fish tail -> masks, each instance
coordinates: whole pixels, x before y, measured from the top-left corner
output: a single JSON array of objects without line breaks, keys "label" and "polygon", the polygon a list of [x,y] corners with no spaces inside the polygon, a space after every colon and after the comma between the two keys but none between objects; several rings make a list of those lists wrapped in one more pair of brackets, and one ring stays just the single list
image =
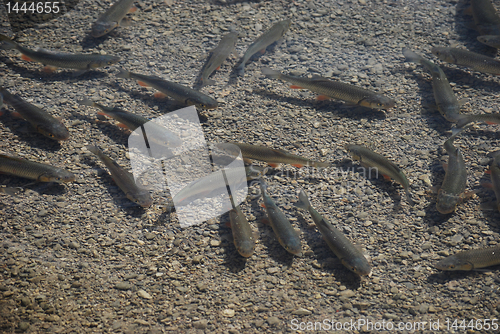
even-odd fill
[{"label": "fish tail", "polygon": [[411,50],[407,48],[403,48],[403,54],[405,57],[407,62],[421,63],[423,57],[419,55]]},{"label": "fish tail", "polygon": [[273,70],[267,67],[263,67],[262,69],[261,67],[261,71],[266,77],[274,79],[278,79],[281,77],[281,73],[279,71]]},{"label": "fish tail", "polygon": [[299,196],[299,201],[293,204],[297,207],[306,210],[308,210],[310,206],[310,203],[303,189],[300,189]]},{"label": "fish tail", "polygon": [[116,77],[121,78],[130,78],[130,72],[127,71],[119,67],[116,68],[120,71],[118,72],[120,73],[116,74]]},{"label": "fish tail", "polygon": [[87,98],[83,98],[82,100],[78,101],[79,104],[89,106],[95,106],[95,103],[90,100]]},{"label": "fish tail", "polygon": [[212,79],[208,78],[202,78],[202,87],[204,87],[210,85],[215,85],[216,83],[216,81]]},{"label": "fish tail", "polygon": [[407,200],[410,206],[414,206],[416,204],[413,200],[411,196],[411,194],[409,190],[407,189],[405,189],[405,193],[406,193]]},{"label": "fish tail", "polygon": [[86,149],[93,153],[94,154],[98,156],[103,152],[99,149],[99,147],[95,145],[89,145],[85,147],[87,148]]},{"label": "fish tail", "polygon": [[244,74],[245,67],[245,63],[243,63],[237,67],[238,74],[239,76],[243,76]]},{"label": "fish tail", "polygon": [[11,196],[15,196],[18,192],[22,190],[22,188],[18,187],[3,187],[5,188],[1,188],[1,189],[3,193]]},{"label": "fish tail", "polygon": [[5,43],[1,46],[0,47],[2,49],[14,49],[18,47],[18,44],[8,37],[4,35],[0,34],[0,42],[1,42]]}]

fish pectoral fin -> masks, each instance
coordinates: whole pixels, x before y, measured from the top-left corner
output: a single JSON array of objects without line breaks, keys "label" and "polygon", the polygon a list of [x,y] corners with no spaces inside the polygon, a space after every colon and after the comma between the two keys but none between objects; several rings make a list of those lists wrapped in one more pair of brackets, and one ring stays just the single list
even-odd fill
[{"label": "fish pectoral fin", "polygon": [[24,119],[24,117],[19,113],[15,111],[10,113],[12,114],[11,115],[14,117]]},{"label": "fish pectoral fin", "polygon": [[278,163],[268,163],[271,167],[276,168],[280,166],[280,164]]},{"label": "fish pectoral fin", "polygon": [[296,85],[290,85],[289,88],[294,89],[303,89],[303,87]]},{"label": "fish pectoral fin", "polygon": [[484,182],[480,183],[481,186],[485,188],[492,189],[493,189],[493,184],[490,182]]},{"label": "fish pectoral fin", "polygon": [[149,85],[142,81],[138,81],[138,84],[143,87],[149,87]]},{"label": "fish pectoral fin", "polygon": [[247,164],[252,164],[252,160],[247,158],[243,158],[243,161]]},{"label": "fish pectoral fin", "polygon": [[480,205],[480,209],[484,211],[493,211],[497,210],[497,202],[495,201],[491,201],[489,202],[481,203]]},{"label": "fish pectoral fin", "polygon": [[293,166],[299,168],[301,168],[305,166],[304,164],[300,164],[296,163],[298,164],[290,164]]},{"label": "fish pectoral fin", "polygon": [[133,20],[131,18],[127,17],[124,18],[120,21],[118,25],[122,27],[129,27],[133,25]]},{"label": "fish pectoral fin", "polygon": [[263,224],[268,225],[269,225],[269,220],[266,218],[264,218],[261,220]]},{"label": "fish pectoral fin", "polygon": [[166,95],[164,93],[160,92],[156,92],[155,94],[154,92],[154,97],[156,98],[163,99],[161,98],[166,98]]},{"label": "fish pectoral fin", "polygon": [[471,16],[473,15],[472,6],[470,6],[468,7],[463,10],[463,14],[466,15]]},{"label": "fish pectoral fin", "polygon": [[329,100],[331,98],[325,95],[319,95],[315,98],[319,101]]},{"label": "fish pectoral fin", "polygon": [[128,128],[125,124],[121,123],[118,123],[117,126],[123,128],[128,129]]},{"label": "fish pectoral fin", "polygon": [[45,67],[44,65],[43,71],[46,73],[53,73],[57,68],[53,66],[50,66],[46,65]]},{"label": "fish pectoral fin", "polygon": [[34,61],[32,59],[27,56],[23,54],[21,55],[21,59],[28,61]]},{"label": "fish pectoral fin", "polygon": [[139,9],[137,7],[133,6],[133,8],[132,6],[128,12],[129,13],[133,13],[137,11]]},{"label": "fish pectoral fin", "polygon": [[448,164],[443,162],[442,165],[442,166],[445,171],[446,173],[448,169]]},{"label": "fish pectoral fin", "polygon": [[382,174],[382,175],[385,181],[386,180],[387,181],[391,181],[391,177],[387,175]]},{"label": "fish pectoral fin", "polygon": [[461,199],[464,200],[466,200],[474,197],[478,191],[479,190],[473,190],[471,191],[465,192],[461,195]]}]

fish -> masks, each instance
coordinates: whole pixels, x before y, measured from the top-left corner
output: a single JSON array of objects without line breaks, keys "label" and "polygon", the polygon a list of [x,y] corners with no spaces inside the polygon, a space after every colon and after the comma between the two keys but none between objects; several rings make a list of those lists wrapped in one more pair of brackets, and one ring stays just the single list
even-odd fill
[{"label": "fish", "polygon": [[3,102],[13,107],[19,116],[31,123],[36,130],[43,135],[49,138],[60,141],[68,139],[70,134],[63,122],[59,119],[51,115],[45,111],[15,95],[12,94],[2,87],[0,87],[0,93],[3,98]]},{"label": "fish", "polygon": [[403,48],[403,54],[406,58],[406,61],[417,63],[423,65],[431,73],[433,80],[433,87],[434,97],[438,110],[443,117],[450,122],[456,123],[460,117],[460,110],[461,104],[457,99],[446,76],[440,67],[432,62],[426,59],[420,55],[406,48]]},{"label": "fish", "polygon": [[495,151],[497,152],[492,153],[493,159],[490,165],[490,171],[491,175],[492,187],[495,193],[496,198],[497,210],[499,210],[500,212],[500,151]]},{"label": "fish", "polygon": [[470,271],[476,269],[498,265],[500,264],[500,245],[498,245],[493,247],[483,248],[464,251],[458,253],[440,260],[435,266],[438,270],[453,271]]},{"label": "fish", "polygon": [[15,176],[34,180],[38,182],[51,182],[64,183],[76,181],[76,176],[72,173],[64,169],[46,164],[35,162],[25,159],[18,158],[10,156],[4,154],[0,154],[0,173],[4,173]]},{"label": "fish", "polygon": [[233,236],[233,240],[235,247],[240,255],[247,258],[251,256],[254,252],[255,248],[255,240],[252,229],[248,221],[239,206],[234,206],[229,212],[230,222]]},{"label": "fish", "polygon": [[472,15],[477,29],[480,35],[500,35],[500,18],[497,13],[493,5],[490,0],[471,0],[471,5]]},{"label": "fish", "polygon": [[263,200],[263,205],[267,213],[270,224],[282,247],[291,254],[300,256],[302,252],[301,242],[299,236],[283,212],[278,207],[267,193],[267,185],[263,179],[260,179],[260,187]]},{"label": "fish", "polygon": [[113,65],[119,62],[121,58],[117,56],[96,54],[59,53],[40,49],[36,51],[26,48],[13,41],[7,36],[0,34],[0,41],[6,45],[2,48],[11,49],[16,49],[23,55],[22,59],[29,61],[35,61],[47,66],[46,70],[51,72],[54,68],[66,68],[79,70],[74,73],[74,75],[79,75],[96,68],[104,67]]},{"label": "fish", "polygon": [[500,61],[490,57],[477,53],[466,50],[456,48],[440,47],[431,47],[431,52],[440,59],[446,62],[459,65],[468,67],[473,69],[479,72],[498,75],[500,74]]},{"label": "fish", "polygon": [[438,192],[436,206],[437,211],[443,214],[448,214],[454,212],[458,204],[462,202],[466,196],[465,191],[467,183],[467,172],[464,159],[459,148],[453,147],[453,142],[457,135],[467,128],[462,128],[456,130],[444,144],[444,147],[449,156],[448,161],[448,165],[442,185]]},{"label": "fish", "polygon": [[235,47],[238,37],[238,32],[230,32],[223,37],[216,48],[212,50],[210,59],[208,61],[202,73],[201,80],[203,86],[214,85],[216,82],[208,77],[215,71],[215,70],[219,68],[229,55],[234,51]]},{"label": "fish", "polygon": [[500,35],[481,35],[483,36],[478,36],[477,39],[480,42],[486,45],[496,48],[500,48]]},{"label": "fish", "polygon": [[226,187],[226,179],[231,181],[232,184],[240,184],[248,180],[258,178],[266,170],[263,168],[255,166],[245,167],[246,175],[242,177],[241,168],[228,168],[224,169],[225,173],[225,179],[223,174],[219,172],[214,172],[193,181],[180,190],[173,198],[173,202],[168,208],[173,209],[174,205],[181,206],[187,205],[193,201],[193,200],[208,196],[212,193],[217,192],[221,189]]},{"label": "fish", "polygon": [[458,118],[457,119],[456,126],[457,128],[461,128],[468,124],[472,122],[483,122],[489,124],[500,124],[500,114],[495,114],[460,114]]},{"label": "fish", "polygon": [[18,187],[0,187],[0,193],[7,194],[5,195],[15,196],[18,192],[22,190],[22,188]]},{"label": "fish", "polygon": [[[293,166],[300,168],[304,166],[321,167],[330,167],[332,164],[314,161],[295,155],[289,153],[283,150],[270,148],[262,146],[242,143],[216,143],[217,148],[223,150],[236,157],[238,156],[240,151],[244,159],[250,159],[264,161],[273,167],[277,167],[281,163],[290,164]],[[238,151],[236,147],[240,148]]]},{"label": "fish", "polygon": [[241,59],[240,64],[237,68],[239,76],[243,76],[246,63],[248,62],[253,55],[259,51],[264,52],[266,48],[283,37],[286,32],[287,32],[291,25],[291,20],[287,19],[275,24],[268,30],[256,39],[247,49],[244,55]]},{"label": "fish", "polygon": [[152,199],[150,193],[145,189],[140,188],[136,183],[132,174],[120,166],[110,158],[104,154],[104,152],[94,145],[89,145],[85,147],[100,159],[106,166],[109,169],[111,176],[120,189],[125,193],[128,199],[146,209],[152,205]]},{"label": "fish", "polygon": [[363,146],[359,145],[347,144],[346,148],[352,156],[354,160],[360,161],[361,164],[370,167],[376,168],[378,173],[382,174],[387,179],[392,179],[399,183],[403,186],[409,205],[413,206],[415,203],[412,199],[409,189],[409,182],[405,175],[400,168],[383,156]]},{"label": "fish", "polygon": [[312,207],[306,194],[302,188],[299,193],[299,201],[294,204],[298,208],[309,211],[309,212],[312,217],[314,222],[330,248],[341,261],[344,266],[353,272],[361,276],[371,275],[371,267],[367,260],[361,251],[347,239],[343,233],[335,227],[322,216]]},{"label": "fish", "polygon": [[175,134],[164,127],[142,116],[128,112],[116,107],[107,107],[95,102],[93,102],[85,98],[77,102],[83,105],[95,107],[102,110],[98,114],[110,117],[120,122],[120,127],[125,127],[133,131],[138,128],[149,122],[148,126],[148,130],[152,131],[155,135],[150,137],[148,135],[148,140],[155,141],[161,145],[165,144],[169,147],[180,147],[182,144],[182,140]]},{"label": "fish", "polygon": [[130,12],[134,12],[136,8],[132,6],[135,0],[118,0],[105,12],[99,17],[92,27],[91,33],[92,37],[96,38],[101,37],[107,34],[117,27],[124,23],[123,20],[126,14]]},{"label": "fish", "polygon": [[286,75],[266,67],[260,69],[266,77],[273,79],[280,79],[292,83],[291,89],[306,89],[320,94],[317,99],[322,100],[328,98],[338,99],[352,104],[356,104],[364,107],[376,109],[389,109],[395,107],[395,101],[378,93],[353,85],[320,77],[308,78],[299,77]]},{"label": "fish", "polygon": [[129,78],[137,80],[141,86],[150,86],[158,90],[162,93],[185,105],[194,105],[203,109],[215,109],[218,105],[217,101],[209,96],[188,87],[176,83],[161,79],[160,77],[154,76],[148,76],[127,71],[118,67],[119,73],[115,75],[120,78]]}]

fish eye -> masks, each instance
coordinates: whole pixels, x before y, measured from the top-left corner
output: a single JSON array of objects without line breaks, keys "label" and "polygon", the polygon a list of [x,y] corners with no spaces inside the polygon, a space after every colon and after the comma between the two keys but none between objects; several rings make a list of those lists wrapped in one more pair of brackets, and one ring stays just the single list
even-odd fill
[{"label": "fish eye", "polygon": [[381,103],[377,103],[377,106],[382,107],[384,105]]},{"label": "fish eye", "polygon": [[207,108],[207,105],[205,104],[200,104],[200,107],[203,108]]},{"label": "fish eye", "polygon": [[455,267],[455,265],[450,265],[449,267],[450,269],[454,269]]}]

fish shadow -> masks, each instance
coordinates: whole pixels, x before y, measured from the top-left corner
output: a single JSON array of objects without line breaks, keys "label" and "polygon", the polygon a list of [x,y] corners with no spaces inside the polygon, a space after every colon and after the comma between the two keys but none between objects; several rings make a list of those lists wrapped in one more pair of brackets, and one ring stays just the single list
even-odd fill
[{"label": "fish shadow", "polygon": [[456,8],[456,12],[454,20],[455,33],[459,36],[458,41],[462,43],[464,47],[468,50],[486,55],[491,57],[495,57],[497,53],[497,49],[486,45],[478,41],[477,38],[481,34],[476,30],[474,29],[475,23],[472,15],[467,15],[463,12],[470,5],[470,1],[461,0],[457,2]]},{"label": "fish shadow", "polygon": [[60,183],[54,182],[40,183],[42,182],[31,182],[27,184],[24,182],[25,185],[17,185],[23,189],[28,189],[39,194],[50,195],[54,195],[54,196],[66,194],[69,192],[65,185]]},{"label": "fish shadow", "polygon": [[[91,70],[84,73],[80,75],[74,75],[74,70],[68,69],[59,69],[51,73],[47,73],[43,71],[43,67],[39,70],[32,70],[18,65],[14,62],[8,57],[0,57],[0,61],[6,64],[13,72],[18,74],[22,77],[31,79],[35,81],[42,82],[71,82],[84,80],[91,79],[102,79],[108,77],[108,73],[97,70]],[[44,65],[38,64],[42,67]]]},{"label": "fish shadow", "polygon": [[314,224],[312,220],[306,220],[304,217],[305,213],[298,211],[300,212],[296,216],[302,228],[303,237],[309,248],[314,253],[314,257],[320,266],[320,270],[333,275],[347,287],[352,290],[357,290],[361,285],[361,280],[360,276],[348,270],[341,262],[329,247],[327,243],[324,240],[321,233],[317,230],[316,225],[312,226],[309,224]]}]

